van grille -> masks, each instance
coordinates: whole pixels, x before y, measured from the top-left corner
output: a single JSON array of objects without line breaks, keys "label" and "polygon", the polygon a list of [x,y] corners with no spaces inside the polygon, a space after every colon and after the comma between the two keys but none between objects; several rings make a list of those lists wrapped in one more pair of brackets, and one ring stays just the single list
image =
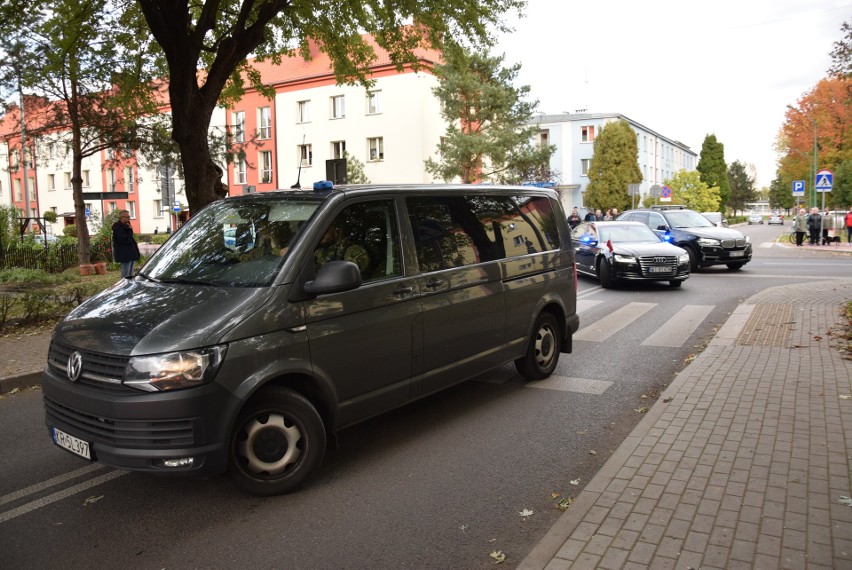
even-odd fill
[{"label": "van grille", "polygon": [[73,433],[81,434],[84,438],[91,437],[95,441],[122,448],[164,448],[193,445],[194,441],[193,419],[169,420],[118,420],[94,416],[63,405],[45,397],[44,402],[46,413],[52,424],[66,428]]},{"label": "van grille", "polygon": [[[113,393],[138,394],[138,390],[127,387],[121,383],[129,358],[111,355],[106,355],[89,351],[77,350],[81,355],[83,366],[81,374],[77,384],[84,385]],[[48,354],[48,367],[55,373],[63,378],[67,378],[66,372],[68,360],[75,349],[52,341]]]}]

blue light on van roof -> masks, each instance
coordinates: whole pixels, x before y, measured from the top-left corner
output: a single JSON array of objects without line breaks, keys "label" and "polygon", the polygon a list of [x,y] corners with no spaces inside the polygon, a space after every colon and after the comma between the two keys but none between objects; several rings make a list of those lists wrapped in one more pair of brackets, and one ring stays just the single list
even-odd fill
[{"label": "blue light on van roof", "polygon": [[332,181],[326,180],[322,180],[320,181],[314,182],[313,187],[314,191],[320,191],[332,189],[334,185]]}]

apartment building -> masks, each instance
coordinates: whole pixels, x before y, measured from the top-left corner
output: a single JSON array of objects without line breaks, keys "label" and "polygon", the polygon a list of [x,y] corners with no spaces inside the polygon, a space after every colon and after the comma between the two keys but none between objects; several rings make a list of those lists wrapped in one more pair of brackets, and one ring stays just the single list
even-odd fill
[{"label": "apartment building", "polygon": [[[663,185],[663,181],[682,169],[690,171],[696,168],[698,155],[684,144],[664,136],[621,114],[615,113],[591,113],[582,112],[537,116],[530,122],[539,126],[539,142],[556,146],[557,150],[551,158],[550,168],[562,175],[556,186],[565,207],[569,210],[574,206],[584,207],[583,194],[589,182],[588,176],[596,138],[607,123],[624,119],[630,124],[637,136],[637,160],[643,179],[640,188],[641,195],[645,196],[655,184]],[[641,199],[637,195],[636,204]]]}]

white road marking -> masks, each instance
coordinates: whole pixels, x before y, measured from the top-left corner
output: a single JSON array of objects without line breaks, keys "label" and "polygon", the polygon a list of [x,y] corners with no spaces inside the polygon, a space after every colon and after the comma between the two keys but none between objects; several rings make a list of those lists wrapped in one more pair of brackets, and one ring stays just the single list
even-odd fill
[{"label": "white road marking", "polygon": [[644,341],[640,344],[647,346],[680,347],[710,313],[715,306],[697,305],[685,305],[661,327]]},{"label": "white road marking", "polygon": [[20,490],[0,497],[0,505],[17,500],[28,495],[38,492],[53,486],[103,468],[103,464],[94,463],[81,468],[33,485]]},{"label": "white road marking", "polygon": [[0,523],[2,523],[32,511],[91,488],[121,476],[126,475],[128,471],[114,470],[95,478],[61,490],[49,495],[8,511],[0,512]]},{"label": "white road marking", "polygon": [[581,322],[581,329],[573,336],[574,340],[578,340],[596,342],[602,342],[620,330],[624,328],[657,305],[656,303],[644,303],[634,302],[626,305],[604,317],[583,327]]},{"label": "white road marking", "polygon": [[552,376],[547,379],[526,384],[526,387],[596,395],[601,395],[613,384],[612,382],[589,379],[559,376]]},{"label": "white road marking", "polygon": [[579,313],[583,312],[599,304],[604,302],[601,300],[577,300],[576,312]]}]

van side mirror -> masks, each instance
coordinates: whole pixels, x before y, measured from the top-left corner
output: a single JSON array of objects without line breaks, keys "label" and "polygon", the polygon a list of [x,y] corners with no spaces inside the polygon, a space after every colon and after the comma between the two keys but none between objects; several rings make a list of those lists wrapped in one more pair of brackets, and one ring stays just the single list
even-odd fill
[{"label": "van side mirror", "polygon": [[355,263],[348,261],[335,260],[325,263],[317,273],[315,279],[306,283],[303,287],[303,292],[308,295],[313,296],[343,292],[357,288],[361,285],[361,276],[358,267]]}]

